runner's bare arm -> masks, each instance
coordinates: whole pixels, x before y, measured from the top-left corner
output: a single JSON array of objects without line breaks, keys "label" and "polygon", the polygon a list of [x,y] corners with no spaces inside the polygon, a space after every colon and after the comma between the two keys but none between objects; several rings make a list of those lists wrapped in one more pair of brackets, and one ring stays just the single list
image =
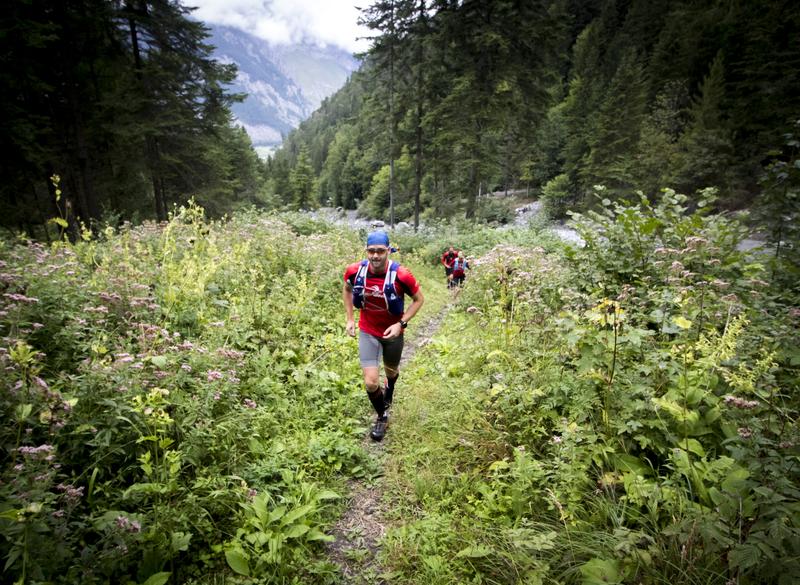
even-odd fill
[{"label": "runner's bare arm", "polygon": [[346,280],[343,286],[342,298],[346,313],[346,331],[348,335],[355,336],[354,308],[352,298],[352,290],[350,285]]}]

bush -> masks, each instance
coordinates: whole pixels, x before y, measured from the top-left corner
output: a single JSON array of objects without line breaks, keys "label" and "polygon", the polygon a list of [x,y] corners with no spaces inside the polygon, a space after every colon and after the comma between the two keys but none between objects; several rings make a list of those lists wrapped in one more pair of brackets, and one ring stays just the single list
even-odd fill
[{"label": "bush", "polygon": [[560,174],[555,177],[546,183],[542,189],[541,199],[544,213],[552,219],[560,219],[565,218],[569,203],[574,199],[573,192],[574,188],[567,174]]},{"label": "bush", "polygon": [[499,224],[503,225],[512,222],[514,218],[514,212],[510,208],[507,202],[490,197],[482,200],[478,206],[476,213],[476,220],[490,224]]}]

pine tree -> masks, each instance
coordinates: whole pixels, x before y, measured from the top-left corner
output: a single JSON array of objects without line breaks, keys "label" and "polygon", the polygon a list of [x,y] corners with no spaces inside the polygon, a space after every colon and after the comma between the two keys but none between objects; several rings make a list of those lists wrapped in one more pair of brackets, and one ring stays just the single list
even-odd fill
[{"label": "pine tree", "polygon": [[700,94],[694,102],[690,112],[690,122],[688,128],[679,141],[679,161],[675,172],[674,181],[676,187],[687,192],[706,187],[716,187],[726,194],[731,187],[731,173],[734,157],[734,148],[732,136],[722,116],[722,106],[725,94],[724,63],[722,52],[718,52],[711,64],[709,71],[700,88]]},{"label": "pine tree", "polygon": [[316,202],[314,196],[315,179],[313,169],[311,165],[307,149],[303,146],[299,152],[295,166],[292,168],[289,179],[292,196],[292,202],[293,208],[301,210],[316,207]]},{"label": "pine tree", "polygon": [[632,177],[627,168],[627,161],[635,155],[646,110],[646,88],[643,77],[643,70],[637,54],[630,50],[624,56],[605,93],[605,97],[596,113],[588,139],[590,149],[584,166],[579,174],[583,188],[587,189],[596,184],[603,184],[612,189],[626,189],[632,186]]}]

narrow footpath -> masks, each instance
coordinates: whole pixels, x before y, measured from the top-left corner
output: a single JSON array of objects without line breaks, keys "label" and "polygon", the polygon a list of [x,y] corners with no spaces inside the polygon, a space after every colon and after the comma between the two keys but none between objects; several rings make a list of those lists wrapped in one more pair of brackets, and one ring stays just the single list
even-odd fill
[{"label": "narrow footpath", "polygon": [[[379,562],[380,544],[386,532],[387,525],[382,508],[384,497],[384,477],[353,479],[348,483],[349,497],[347,508],[330,533],[336,540],[327,545],[329,558],[339,567],[345,583],[355,585],[389,585],[384,576],[385,571]],[[413,358],[417,350],[430,343],[453,305],[451,301],[444,305],[440,311],[421,323],[414,336],[407,340],[401,362],[401,374]],[[383,469],[386,456],[385,443],[391,441],[391,416],[385,442],[376,443],[366,435],[363,444],[379,469]],[[372,423],[374,416],[370,412],[368,426]]]}]

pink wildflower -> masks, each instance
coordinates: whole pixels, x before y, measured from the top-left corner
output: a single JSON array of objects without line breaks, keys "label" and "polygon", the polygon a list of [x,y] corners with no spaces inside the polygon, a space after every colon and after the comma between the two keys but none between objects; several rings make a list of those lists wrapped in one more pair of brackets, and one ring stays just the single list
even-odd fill
[{"label": "pink wildflower", "polygon": [[244,357],[245,353],[241,351],[231,349],[221,348],[216,351],[217,354],[230,359],[240,360]]},{"label": "pink wildflower", "polygon": [[24,295],[16,293],[4,293],[4,297],[11,299],[12,301],[26,303],[38,303],[40,299],[32,297],[28,297]]},{"label": "pink wildflower", "polygon": [[726,405],[733,406],[736,408],[747,410],[753,409],[759,406],[759,401],[749,401],[735,396],[729,395],[724,396],[724,402]]},{"label": "pink wildflower", "polygon": [[21,455],[30,457],[35,458],[40,458],[40,456],[47,455],[51,453],[55,448],[51,445],[47,444],[43,444],[36,447],[26,446],[22,446],[17,449]]}]

